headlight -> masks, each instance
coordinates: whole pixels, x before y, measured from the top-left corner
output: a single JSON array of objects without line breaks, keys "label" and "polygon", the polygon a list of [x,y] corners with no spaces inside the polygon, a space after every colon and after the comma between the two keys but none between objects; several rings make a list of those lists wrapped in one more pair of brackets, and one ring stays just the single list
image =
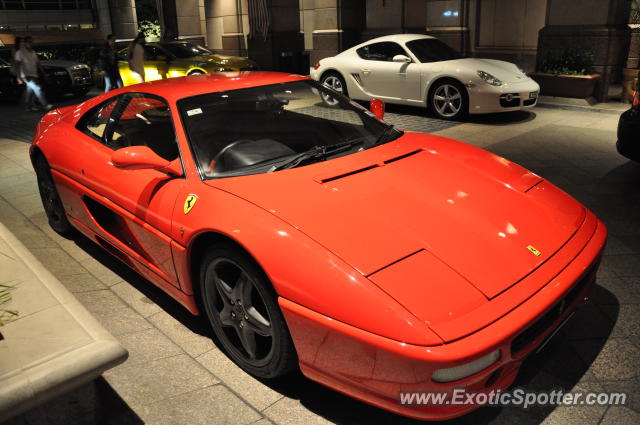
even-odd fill
[{"label": "headlight", "polygon": [[432,376],[433,381],[438,382],[450,382],[462,379],[472,375],[494,364],[500,357],[500,350],[497,350],[489,354],[474,361],[455,367],[444,369],[440,369],[435,371]]},{"label": "headlight", "polygon": [[502,81],[490,74],[486,72],[479,70],[477,73],[479,77],[489,84],[495,86],[500,86],[504,83]]}]

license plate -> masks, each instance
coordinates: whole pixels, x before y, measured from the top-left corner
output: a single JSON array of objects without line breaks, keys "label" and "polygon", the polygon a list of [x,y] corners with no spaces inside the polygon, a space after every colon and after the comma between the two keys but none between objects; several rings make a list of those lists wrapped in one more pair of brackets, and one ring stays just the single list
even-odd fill
[{"label": "license plate", "polygon": [[536,350],[535,352],[538,353],[545,347],[548,343],[558,332],[571,318],[575,312],[572,312],[553,332]]},{"label": "license plate", "polygon": [[536,91],[532,92],[530,92],[529,95],[529,99],[536,99],[538,95],[538,92]]}]

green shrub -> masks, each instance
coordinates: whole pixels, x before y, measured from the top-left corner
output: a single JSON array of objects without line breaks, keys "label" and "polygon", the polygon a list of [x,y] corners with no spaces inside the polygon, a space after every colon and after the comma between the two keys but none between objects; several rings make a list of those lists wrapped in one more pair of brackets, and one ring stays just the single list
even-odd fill
[{"label": "green shrub", "polygon": [[593,51],[587,49],[567,48],[560,50],[552,50],[547,52],[541,63],[540,71],[545,73],[571,75],[586,75],[590,74],[594,61],[594,56]]}]

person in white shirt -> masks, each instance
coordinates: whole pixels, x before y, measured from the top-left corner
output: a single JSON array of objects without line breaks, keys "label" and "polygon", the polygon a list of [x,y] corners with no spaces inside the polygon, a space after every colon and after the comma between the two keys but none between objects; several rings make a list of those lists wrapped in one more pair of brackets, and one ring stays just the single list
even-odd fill
[{"label": "person in white shirt", "polygon": [[132,41],[129,46],[128,53],[128,63],[133,75],[137,80],[139,82],[145,82],[144,57],[144,45],[146,42],[144,33],[139,33]]},{"label": "person in white shirt", "polygon": [[52,105],[48,103],[44,95],[40,81],[40,75],[41,71],[38,58],[32,46],[32,37],[28,36],[23,39],[20,49],[15,53],[14,61],[18,76],[25,84],[26,88],[24,96],[26,110],[37,111],[38,109],[32,102],[32,98],[35,97],[43,107],[47,110],[51,109]]}]

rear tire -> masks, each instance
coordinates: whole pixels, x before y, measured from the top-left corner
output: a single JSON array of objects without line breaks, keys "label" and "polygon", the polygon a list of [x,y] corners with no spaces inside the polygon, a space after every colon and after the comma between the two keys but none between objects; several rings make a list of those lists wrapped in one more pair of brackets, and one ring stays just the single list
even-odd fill
[{"label": "rear tire", "polygon": [[50,167],[46,159],[42,154],[38,154],[35,159],[35,168],[40,196],[43,204],[44,209],[48,219],[49,224],[55,231],[63,236],[68,237],[72,236],[74,230],[67,217],[52,176]]},{"label": "rear tire", "polygon": [[[321,84],[333,90],[338,93],[348,97],[347,87],[344,78],[340,74],[336,72],[331,71],[324,74],[321,79]],[[321,96],[323,101],[326,105],[331,107],[336,106],[339,102],[338,100],[330,96],[324,94]]]},{"label": "rear tire", "polygon": [[215,334],[229,357],[244,370],[255,376],[263,378],[274,378],[284,375],[297,366],[297,356],[286,323],[277,303],[277,296],[266,275],[249,255],[238,247],[228,243],[212,246],[203,259],[200,270],[200,289],[205,310]]}]

